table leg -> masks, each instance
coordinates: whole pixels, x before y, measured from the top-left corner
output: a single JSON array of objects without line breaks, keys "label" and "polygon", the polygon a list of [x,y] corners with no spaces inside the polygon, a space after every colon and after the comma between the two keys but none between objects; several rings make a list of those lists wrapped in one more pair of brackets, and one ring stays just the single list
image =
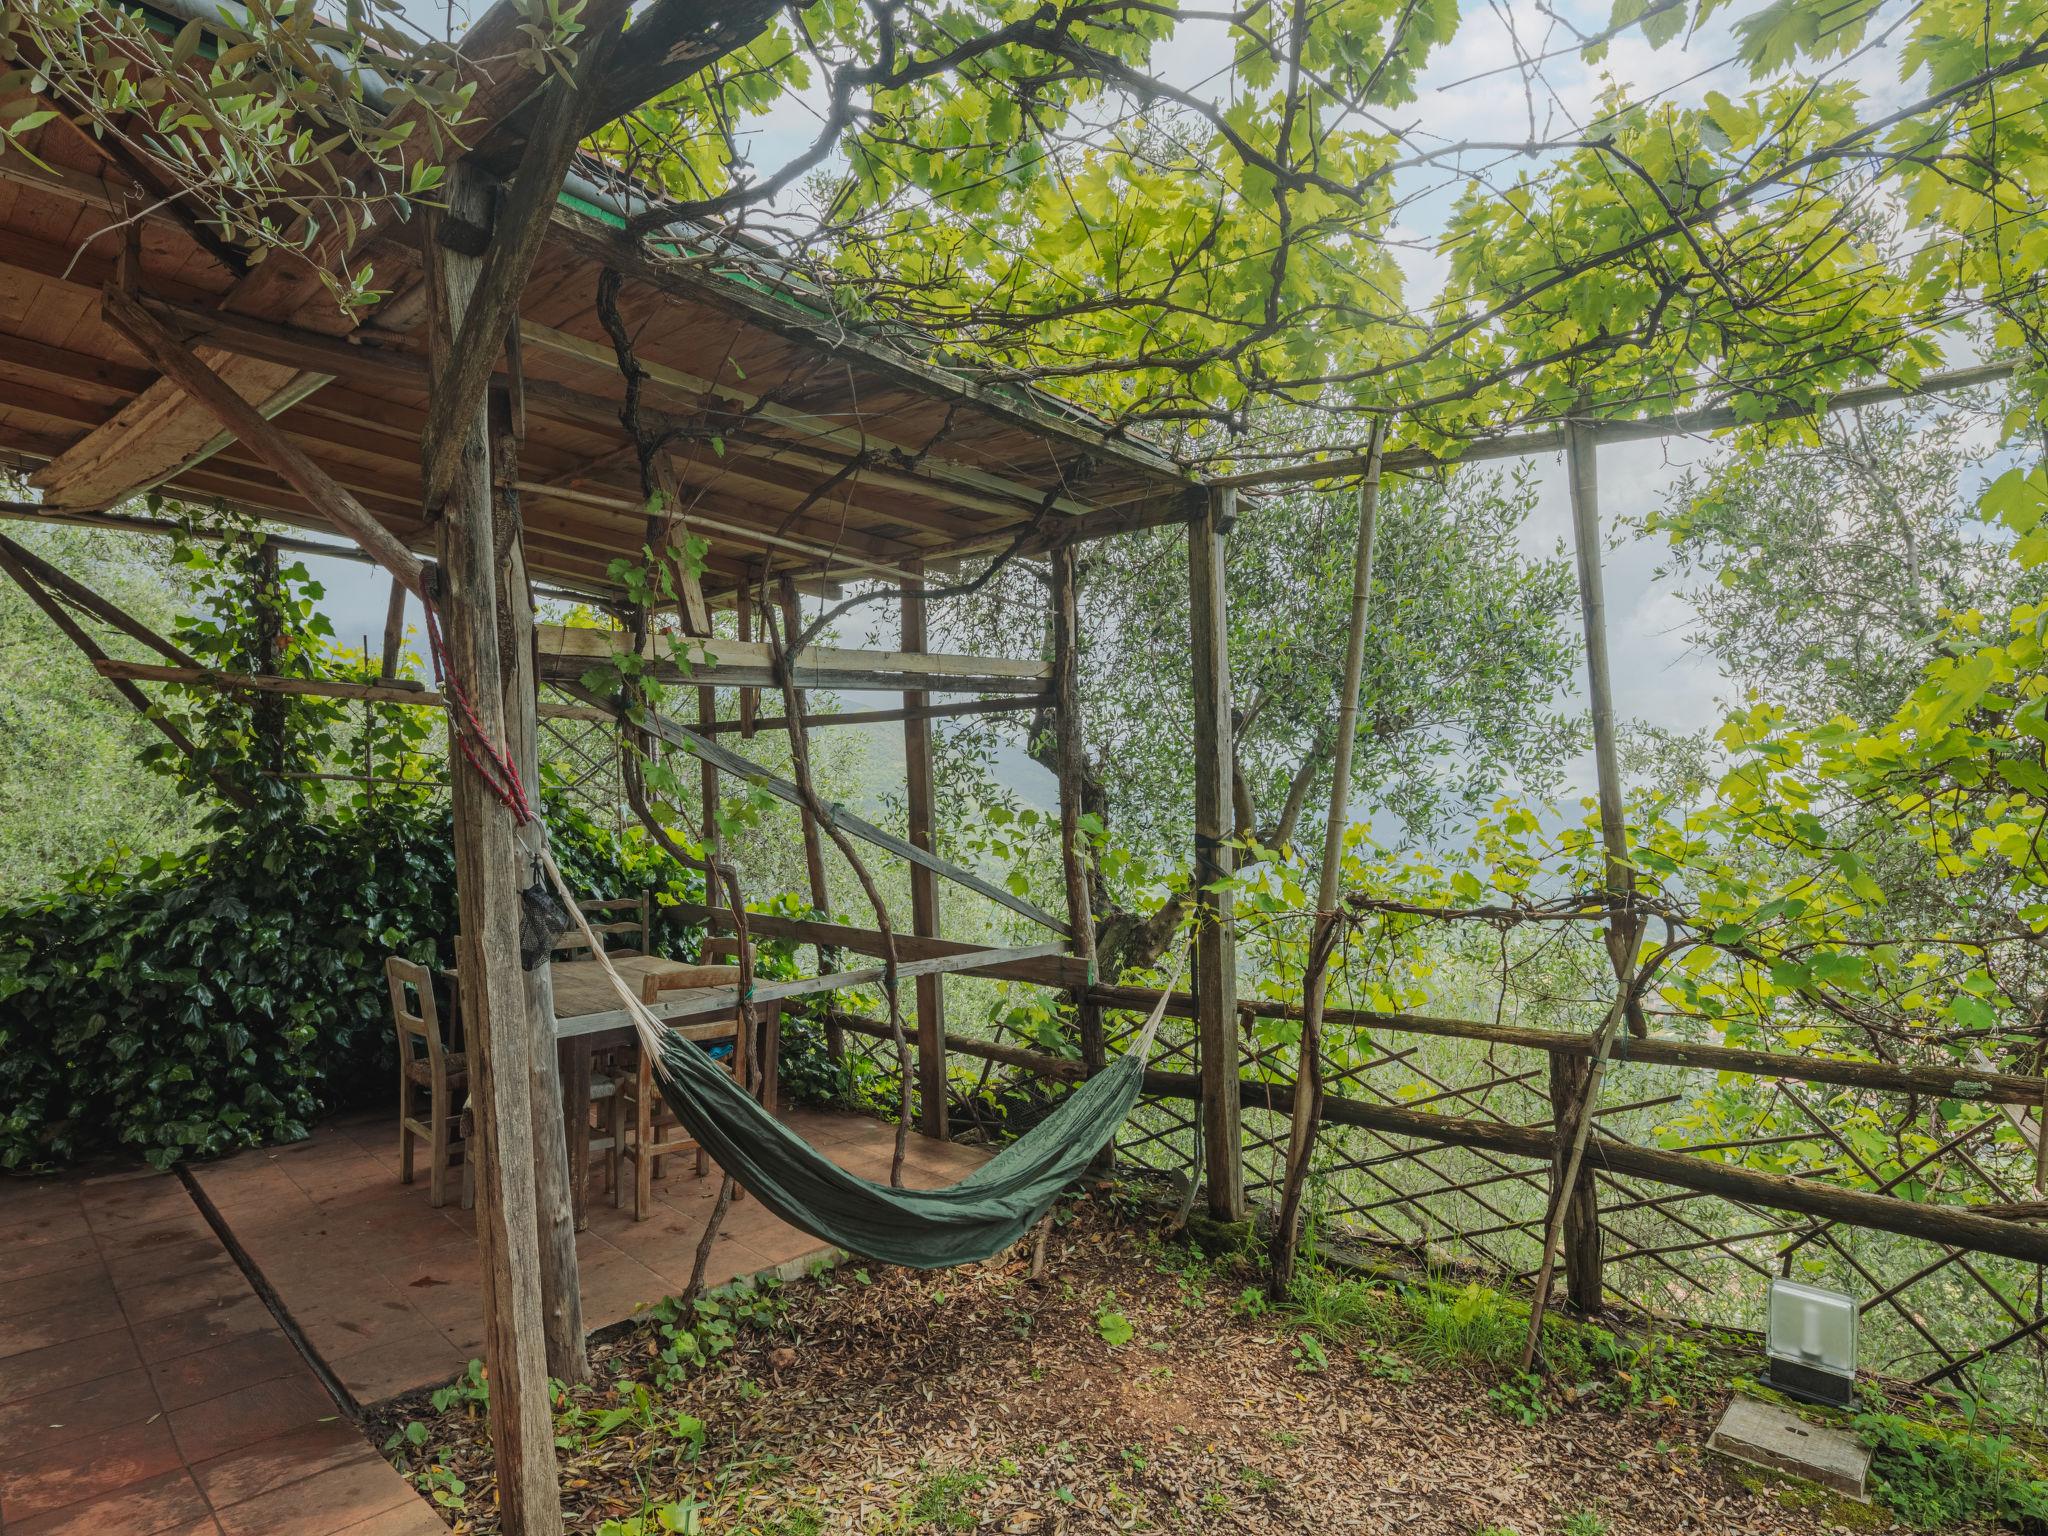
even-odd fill
[{"label": "table leg", "polygon": [[779,1113],[779,1044],[781,1013],[781,1002],[772,1000],[761,1011],[761,1025],[762,1043],[759,1056],[761,1079],[761,1102],[771,1114]]},{"label": "table leg", "polygon": [[585,1040],[571,1037],[558,1043],[558,1068],[562,1087],[568,1171],[575,1231],[582,1232],[588,1225],[587,1199],[591,1137],[589,1111],[592,1082],[592,1054]]}]

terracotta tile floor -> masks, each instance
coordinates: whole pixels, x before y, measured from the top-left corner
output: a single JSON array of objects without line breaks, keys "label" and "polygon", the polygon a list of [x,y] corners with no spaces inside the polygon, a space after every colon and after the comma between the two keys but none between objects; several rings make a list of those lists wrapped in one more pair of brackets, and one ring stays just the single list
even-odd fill
[{"label": "terracotta tile floor", "polygon": [[[424,1171],[413,1186],[399,1183],[396,1128],[388,1114],[332,1122],[304,1142],[237,1155],[193,1170],[196,1180],[312,1348],[358,1402],[366,1405],[449,1379],[482,1350],[481,1283],[472,1216],[453,1202],[438,1211],[429,1205]],[[645,1223],[632,1220],[630,1189],[623,1208],[614,1208],[597,1167],[589,1200],[590,1224],[578,1241],[586,1329],[596,1330],[684,1287],[718,1186],[716,1171],[699,1180],[689,1159],[673,1158],[655,1183],[656,1211]],[[787,1266],[794,1270],[826,1252],[816,1239],[785,1224],[751,1200],[734,1204],[721,1229],[709,1276],[712,1283]],[[788,1118],[801,1134],[853,1171],[886,1177],[894,1128],[863,1116],[797,1111]],[[939,1185],[959,1178],[985,1155],[970,1148],[914,1138],[905,1179]],[[171,1378],[161,1389],[174,1395],[204,1388]],[[192,1265],[194,1284],[206,1283],[203,1258]]]},{"label": "terracotta tile floor", "polygon": [[[446,1536],[443,1524],[341,1413],[175,1175],[141,1171],[29,1181],[0,1179],[0,1533],[20,1536]],[[312,1349],[362,1405],[453,1377],[481,1348],[481,1302],[472,1217],[453,1205],[438,1211],[427,1204],[427,1183],[399,1184],[395,1133],[383,1116],[335,1123],[295,1146],[251,1152],[194,1170],[196,1180]],[[659,1210],[643,1224],[594,1189],[591,1227],[579,1240],[587,1328],[613,1323],[684,1285],[718,1185],[678,1159],[656,1186]],[[712,1281],[805,1263],[822,1253],[819,1243],[746,1200],[731,1208],[714,1253]],[[888,1169],[892,1129],[864,1117],[798,1112],[791,1123],[845,1166],[879,1178]],[[945,1183],[973,1168],[983,1153],[918,1138],[905,1168],[911,1182]]]},{"label": "terracotta tile floor", "polygon": [[225,1252],[177,1177],[144,1170],[96,1177],[0,1182],[0,1528],[10,1536],[229,1536],[259,1531],[268,1536],[445,1536],[444,1525],[343,1416]]}]

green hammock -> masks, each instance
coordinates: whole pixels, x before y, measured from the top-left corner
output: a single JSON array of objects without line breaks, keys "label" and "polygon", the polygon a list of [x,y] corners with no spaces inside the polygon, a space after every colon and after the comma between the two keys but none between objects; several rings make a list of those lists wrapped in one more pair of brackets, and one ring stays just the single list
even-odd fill
[{"label": "green hammock", "polygon": [[[1046,1214],[1062,1190],[1082,1173],[1128,1115],[1140,1091],[1143,1066],[1172,989],[1168,986],[1134,1046],[1064,1099],[1047,1118],[962,1180],[939,1190],[896,1188],[856,1176],[810,1146],[777,1119],[704,1051],[656,1019],[614,972],[611,977],[647,1048],[656,1052],[656,1082],[684,1126],[725,1172],[779,1217],[819,1238],[867,1258],[914,1268],[945,1268],[989,1259],[1015,1242]],[[581,913],[564,888],[564,901],[581,924]],[[604,952],[586,927],[585,936],[599,958]],[[551,858],[545,859],[550,874],[561,883]]]},{"label": "green hammock", "polygon": [[896,1188],[854,1175],[806,1143],[770,1113],[702,1049],[672,1032],[662,1040],[658,1082],[664,1097],[687,1129],[726,1173],[784,1220],[824,1240],[873,1260],[918,1268],[945,1268],[991,1258],[1018,1240],[1047,1212],[1063,1189],[1083,1172],[1131,1110],[1140,1090],[1144,1051],[1133,1048],[1070,1094],[1047,1118],[956,1184],[933,1190]]}]

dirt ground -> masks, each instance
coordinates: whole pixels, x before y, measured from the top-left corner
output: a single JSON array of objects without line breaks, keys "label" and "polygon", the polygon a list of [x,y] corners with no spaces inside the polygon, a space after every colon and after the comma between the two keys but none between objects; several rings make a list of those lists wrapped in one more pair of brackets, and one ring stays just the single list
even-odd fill
[{"label": "dirt ground", "polygon": [[[808,1536],[824,1532],[1398,1532],[1405,1536],[1751,1536],[1893,1529],[1881,1514],[1747,1474],[1703,1450],[1726,1392],[1627,1414],[1572,1406],[1527,1426],[1490,1403],[1485,1372],[1413,1366],[1384,1351],[1330,1343],[1324,1364],[1302,1357],[1299,1321],[1247,1309],[1240,1301],[1247,1276],[1155,1239],[1099,1205],[1085,1205],[1051,1239],[1043,1279],[1030,1279],[1028,1247],[975,1268],[927,1274],[851,1264],[780,1290],[772,1328],[743,1328],[719,1363],[639,1402],[630,1386],[659,1370],[660,1328],[636,1324],[595,1351],[599,1390],[575,1395],[561,1450],[569,1528],[611,1536],[655,1536],[664,1529]],[[417,1402],[387,1415],[392,1433],[419,1418],[425,1443],[394,1452],[444,1490],[443,1511],[459,1532],[493,1530],[488,1451],[478,1410],[458,1404],[437,1416]]]}]

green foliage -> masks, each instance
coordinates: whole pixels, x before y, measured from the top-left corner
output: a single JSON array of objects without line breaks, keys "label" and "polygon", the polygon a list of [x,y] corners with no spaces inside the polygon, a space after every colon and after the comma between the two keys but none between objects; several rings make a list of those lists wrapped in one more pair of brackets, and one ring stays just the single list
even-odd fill
[{"label": "green foliage", "polygon": [[[130,849],[160,852],[182,848],[192,839],[198,808],[168,780],[137,762],[138,754],[160,739],[14,583],[0,576],[0,904],[45,894],[78,867]],[[7,536],[66,573],[92,572],[94,587],[112,602],[162,633],[182,604],[188,600],[181,573],[150,557],[153,547],[121,534],[94,529],[11,527]],[[139,649],[117,636],[104,640],[108,653],[128,659]],[[0,474],[0,495],[19,495],[21,489]]]},{"label": "green foliage", "polygon": [[1854,1416],[1853,1429],[1873,1451],[1871,1482],[1873,1494],[1898,1517],[1919,1529],[1936,1530],[1978,1519],[1993,1519],[2026,1529],[2048,1521],[2048,1475],[2007,1436],[1981,1431],[1973,1425],[1916,1421],[1891,1412],[1864,1412]]},{"label": "green foliage", "polygon": [[[386,802],[372,811],[234,827],[192,851],[88,869],[56,894],[0,911],[0,1167],[23,1170],[62,1165],[88,1153],[121,1150],[160,1165],[303,1136],[317,1112],[389,1090],[395,1057],[382,958],[393,952],[432,966],[452,965],[456,907],[451,831],[445,809]],[[686,896],[695,890],[642,845],[619,846],[563,805],[551,809],[553,848],[574,888],[597,898],[653,887]],[[696,935],[670,920],[656,930],[665,952],[693,949]]]},{"label": "green foliage", "polygon": [[788,1304],[777,1280],[746,1278],[712,1291],[688,1303],[674,1297],[665,1298],[648,1311],[655,1339],[655,1361],[651,1375],[658,1389],[674,1388],[694,1373],[711,1367],[731,1350],[744,1329],[773,1334],[782,1327]]},{"label": "green foliage", "polygon": [[1113,1348],[1129,1343],[1136,1335],[1135,1326],[1126,1314],[1106,1301],[1095,1313],[1095,1326],[1098,1334],[1106,1344]]}]

